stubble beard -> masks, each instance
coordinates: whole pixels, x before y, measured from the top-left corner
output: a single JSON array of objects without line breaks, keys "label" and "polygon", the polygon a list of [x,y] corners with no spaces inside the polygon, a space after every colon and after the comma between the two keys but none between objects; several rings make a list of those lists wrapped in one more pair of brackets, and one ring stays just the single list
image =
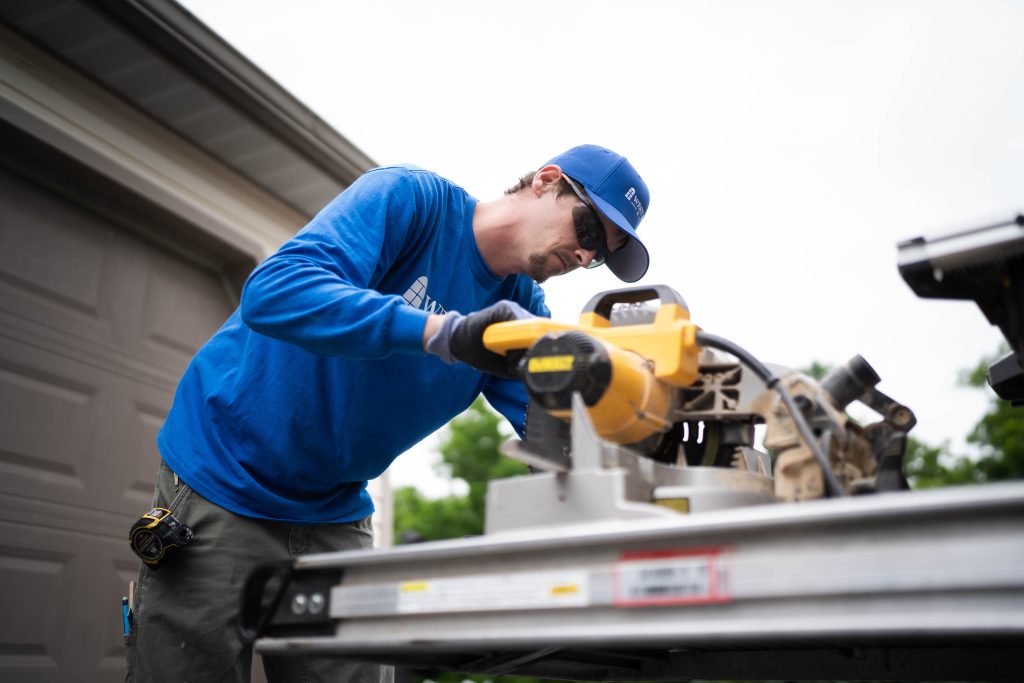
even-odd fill
[{"label": "stubble beard", "polygon": [[540,253],[531,253],[529,257],[528,275],[539,284],[545,282],[550,276],[548,269],[548,258]]}]

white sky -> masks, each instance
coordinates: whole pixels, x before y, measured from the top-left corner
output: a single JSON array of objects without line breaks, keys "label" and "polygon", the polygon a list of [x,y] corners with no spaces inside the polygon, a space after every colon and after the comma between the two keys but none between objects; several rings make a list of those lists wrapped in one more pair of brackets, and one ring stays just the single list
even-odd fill
[{"label": "white sky", "polygon": [[[880,389],[916,411],[918,438],[958,445],[988,405],[986,394],[956,386],[958,372],[994,351],[1002,337],[972,302],[918,300],[898,275],[896,243],[910,237],[1010,219],[1024,204],[1024,2],[1004,1],[695,2],[521,0],[513,4],[470,0],[344,2],[301,0],[183,0],[186,7],[380,164],[410,162],[438,171],[483,200],[496,196],[519,176],[572,145],[589,142],[613,148],[630,159],[651,187],[651,207],[640,230],[653,262],[641,284],[669,284],[682,294],[699,326],[743,345],[763,360],[802,368],[814,360],[835,365],[860,352],[882,376]],[[592,294],[621,285],[605,268],[553,279],[544,286],[555,318],[572,321]],[[391,480],[443,494],[446,486],[431,479],[429,442],[398,459]]]}]

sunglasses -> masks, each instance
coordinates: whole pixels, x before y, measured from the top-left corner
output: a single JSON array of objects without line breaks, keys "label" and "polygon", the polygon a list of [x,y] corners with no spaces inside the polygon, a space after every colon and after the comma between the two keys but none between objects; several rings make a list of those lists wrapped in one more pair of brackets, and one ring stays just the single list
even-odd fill
[{"label": "sunglasses", "polygon": [[581,202],[574,207],[572,212],[577,242],[582,249],[595,252],[595,256],[587,268],[595,268],[604,264],[608,257],[609,251],[605,229],[598,213],[592,204],[580,190],[572,179],[563,173],[563,177]]}]

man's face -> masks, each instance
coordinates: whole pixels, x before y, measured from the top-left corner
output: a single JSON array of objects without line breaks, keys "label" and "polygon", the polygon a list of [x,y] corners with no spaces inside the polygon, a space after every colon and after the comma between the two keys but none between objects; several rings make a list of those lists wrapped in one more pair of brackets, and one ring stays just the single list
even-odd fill
[{"label": "man's face", "polygon": [[547,198],[547,203],[537,218],[538,229],[535,233],[537,246],[529,255],[527,274],[540,284],[553,276],[561,275],[581,267],[588,267],[603,248],[598,243],[602,234],[608,251],[612,252],[622,247],[628,239],[627,235],[586,205],[576,196],[569,194],[558,196],[553,191]]}]

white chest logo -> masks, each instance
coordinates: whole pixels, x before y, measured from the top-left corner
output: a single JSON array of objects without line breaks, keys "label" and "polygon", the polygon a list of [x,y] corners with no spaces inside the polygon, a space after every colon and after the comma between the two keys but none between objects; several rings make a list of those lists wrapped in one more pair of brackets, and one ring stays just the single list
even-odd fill
[{"label": "white chest logo", "polygon": [[431,298],[427,292],[429,281],[427,276],[420,276],[406,291],[403,295],[404,301],[409,305],[415,308],[422,309],[430,313],[439,314],[445,314],[447,310],[435,300]]}]

